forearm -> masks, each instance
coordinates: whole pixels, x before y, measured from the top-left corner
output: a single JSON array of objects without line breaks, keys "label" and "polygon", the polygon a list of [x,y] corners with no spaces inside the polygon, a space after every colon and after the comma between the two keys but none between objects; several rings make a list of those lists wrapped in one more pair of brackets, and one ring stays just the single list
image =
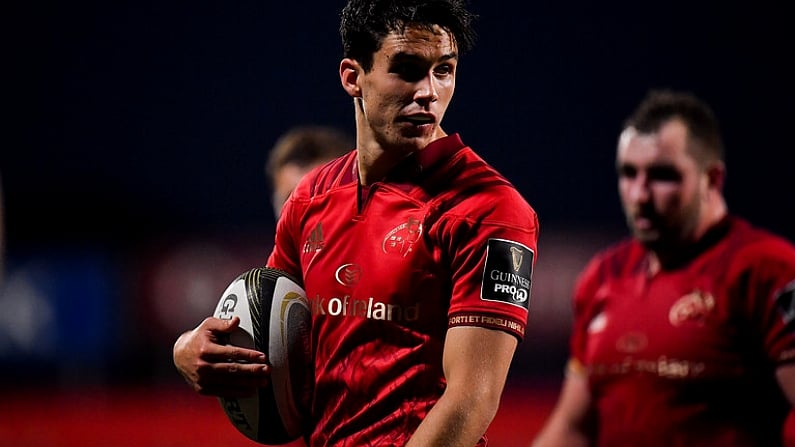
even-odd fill
[{"label": "forearm", "polygon": [[586,447],[590,445],[589,439],[582,431],[567,425],[561,421],[551,421],[544,429],[534,440],[530,447]]},{"label": "forearm", "polygon": [[483,435],[496,414],[505,384],[510,364],[518,341],[513,335],[495,330],[476,327],[455,327],[448,329],[443,356],[443,367],[447,384],[443,394],[416,430],[406,447],[474,447]]},{"label": "forearm", "polygon": [[476,445],[495,416],[499,405],[499,397],[488,397],[473,395],[463,395],[459,397],[444,395],[431,410],[415,432],[405,447],[472,447]]},{"label": "forearm", "polygon": [[585,447],[590,445],[592,432],[591,396],[588,388],[587,377],[584,370],[578,362],[572,359],[567,366],[568,372],[563,384],[561,394],[548,420],[533,442],[532,447]]}]

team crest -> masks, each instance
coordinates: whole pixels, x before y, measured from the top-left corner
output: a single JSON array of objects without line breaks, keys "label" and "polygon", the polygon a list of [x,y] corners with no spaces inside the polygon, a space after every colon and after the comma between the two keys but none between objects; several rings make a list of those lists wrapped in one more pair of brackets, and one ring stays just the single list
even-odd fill
[{"label": "team crest", "polygon": [[407,256],[413,249],[414,244],[419,240],[422,233],[422,224],[420,220],[410,216],[406,222],[394,228],[387,234],[382,243],[382,249],[384,253],[391,254],[397,254],[403,257]]},{"label": "team crest", "polygon": [[673,326],[677,327],[687,322],[691,322],[703,325],[709,315],[713,310],[715,306],[715,298],[710,294],[696,290],[678,299],[669,310],[669,321]]}]

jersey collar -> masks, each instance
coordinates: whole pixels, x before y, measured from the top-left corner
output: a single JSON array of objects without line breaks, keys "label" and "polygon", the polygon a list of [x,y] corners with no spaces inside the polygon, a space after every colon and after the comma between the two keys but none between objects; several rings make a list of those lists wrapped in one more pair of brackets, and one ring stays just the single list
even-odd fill
[{"label": "jersey collar", "polygon": [[[415,152],[394,168],[386,177],[384,181],[399,183],[409,183],[425,171],[440,162],[448,159],[454,154],[466,146],[458,133],[454,133],[433,141],[423,149]],[[346,173],[342,181],[344,183],[358,181],[358,165],[354,158],[353,166]]]}]

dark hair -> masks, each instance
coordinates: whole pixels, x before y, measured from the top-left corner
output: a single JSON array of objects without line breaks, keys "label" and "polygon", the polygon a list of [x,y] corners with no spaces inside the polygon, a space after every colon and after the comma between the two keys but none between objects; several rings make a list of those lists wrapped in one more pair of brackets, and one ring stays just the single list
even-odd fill
[{"label": "dark hair", "polygon": [[343,57],[357,60],[366,72],[372,68],[374,54],[380,49],[384,38],[391,32],[402,32],[408,25],[429,28],[437,25],[451,34],[460,54],[470,50],[474,44],[476,35],[472,25],[476,15],[467,10],[465,0],[349,0],[341,13],[340,31],[343,47]]},{"label": "dark hair", "polygon": [[690,138],[699,143],[693,147],[692,153],[694,157],[703,163],[712,160],[724,160],[724,149],[719,124],[713,111],[709,105],[691,93],[664,89],[649,91],[646,96],[631,115],[625,120],[624,128],[632,127],[641,133],[656,133],[662,125],[673,119],[679,118],[686,125]]},{"label": "dark hair", "polygon": [[294,127],[283,134],[276,142],[270,152],[264,169],[268,178],[273,183],[276,171],[285,165],[292,163],[305,167],[320,161],[328,161],[338,157],[348,152],[354,148],[354,140],[346,133],[333,127],[308,125]]}]

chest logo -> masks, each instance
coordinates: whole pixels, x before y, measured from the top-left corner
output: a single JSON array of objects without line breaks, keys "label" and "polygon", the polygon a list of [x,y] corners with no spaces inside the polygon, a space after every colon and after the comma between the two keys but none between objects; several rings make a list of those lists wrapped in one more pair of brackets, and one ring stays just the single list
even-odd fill
[{"label": "chest logo", "polygon": [[311,232],[303,247],[303,253],[317,252],[323,249],[324,245],[324,239],[323,234],[322,223],[318,222],[314,229]]},{"label": "chest logo", "polygon": [[639,332],[629,332],[624,334],[617,339],[615,347],[618,352],[633,354],[645,350],[648,344],[648,338],[645,333]]},{"label": "chest logo", "polygon": [[408,221],[399,225],[388,232],[382,243],[382,249],[384,253],[391,254],[396,254],[404,257],[408,255],[413,249],[414,244],[419,240],[422,233],[422,224],[420,220],[409,216]]},{"label": "chest logo", "polygon": [[677,300],[672,306],[669,312],[669,322],[675,327],[681,326],[687,322],[695,323],[699,325],[703,325],[707,318],[712,312],[715,306],[715,298],[710,294],[696,290]]},{"label": "chest logo", "polygon": [[355,286],[360,281],[362,274],[362,269],[359,265],[350,263],[340,266],[335,273],[335,278],[338,283],[344,286],[351,287]]}]

